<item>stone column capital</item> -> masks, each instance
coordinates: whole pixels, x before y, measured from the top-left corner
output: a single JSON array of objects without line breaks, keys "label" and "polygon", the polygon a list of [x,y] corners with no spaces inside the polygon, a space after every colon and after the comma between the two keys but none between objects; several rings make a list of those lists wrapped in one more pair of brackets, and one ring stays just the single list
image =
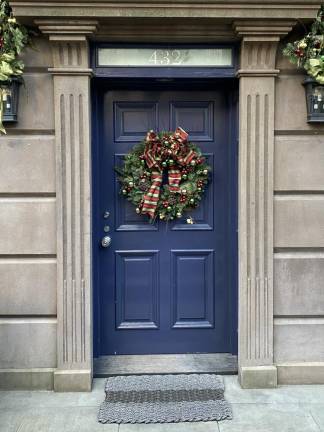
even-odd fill
[{"label": "stone column capital", "polygon": [[233,27],[237,35],[245,40],[249,40],[250,42],[263,41],[270,41],[268,42],[278,41],[290,32],[296,23],[296,20],[281,20],[275,19],[261,20],[242,19],[233,21]]},{"label": "stone column capital", "polygon": [[98,26],[98,22],[94,20],[36,20],[35,23],[43,34],[49,35],[49,39],[52,44],[53,60],[53,67],[48,70],[55,75],[91,75],[92,71],[89,66],[89,53],[88,38],[96,32]]},{"label": "stone column capital", "polygon": [[238,72],[238,77],[245,76],[278,76],[279,70],[275,68],[276,62],[276,55],[280,39],[289,33],[297,22],[292,20],[246,20],[242,19],[233,22],[233,27],[237,35],[242,38],[241,49],[241,61],[240,68]]},{"label": "stone column capital", "polygon": [[42,33],[49,35],[49,39],[52,41],[80,41],[85,40],[97,31],[98,25],[98,21],[94,20],[84,20],[80,19],[76,20],[52,19],[46,20],[35,20],[35,23],[38,27]]}]

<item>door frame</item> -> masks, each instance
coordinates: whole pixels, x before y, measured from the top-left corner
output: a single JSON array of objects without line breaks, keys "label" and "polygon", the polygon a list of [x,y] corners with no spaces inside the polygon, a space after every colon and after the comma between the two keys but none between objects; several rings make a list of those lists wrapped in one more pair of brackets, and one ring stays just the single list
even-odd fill
[{"label": "door frame", "polygon": [[[230,130],[228,143],[231,151],[229,158],[230,167],[234,174],[231,178],[229,189],[231,194],[229,200],[234,207],[230,213],[230,218],[227,226],[229,243],[227,260],[228,266],[229,296],[228,324],[230,328],[230,354],[237,354],[238,346],[238,242],[237,234],[238,230],[238,79],[232,78],[212,77],[207,76],[198,80],[185,80],[185,86],[189,86],[193,83],[200,84],[202,88],[213,85],[217,87],[222,79],[229,87],[228,99],[229,119],[229,126]],[[140,82],[134,80],[134,70],[131,70],[128,79],[123,79],[122,83],[114,78],[102,77],[92,80],[92,197],[92,249],[93,269],[92,273],[93,295],[93,356],[96,358],[100,356],[100,305],[99,246],[103,231],[99,231],[97,221],[102,217],[99,199],[99,175],[95,174],[99,166],[98,161],[100,144],[99,124],[100,120],[98,96],[99,88],[103,85],[107,88],[115,89],[116,85],[120,87],[132,89],[137,86],[152,82],[152,78],[142,78]],[[174,73],[171,69],[170,74],[174,74],[174,82],[162,85],[166,90],[177,84],[179,73],[174,67]],[[141,76],[142,71],[138,69],[138,75]],[[196,68],[192,68],[194,77]],[[123,73],[125,78],[127,68]]]},{"label": "door frame", "polygon": [[[274,234],[273,230],[275,111],[275,81],[280,72],[277,68],[276,58],[280,39],[289,33],[295,24],[295,20],[280,18],[267,11],[263,16],[262,24],[249,10],[245,15],[225,12],[230,25],[225,33],[219,26],[219,20],[211,18],[214,34],[206,32],[205,9],[197,9],[196,32],[192,32],[192,23],[185,25],[177,36],[173,32],[173,26],[178,23],[179,12],[171,11],[169,26],[170,31],[162,35],[156,21],[153,26],[154,11],[149,10],[143,21],[147,25],[126,30],[121,22],[112,31],[112,40],[145,40],[162,40],[234,40],[240,42],[239,83],[239,151],[238,268],[239,309],[238,342],[239,381],[244,388],[276,387],[278,378],[277,364],[274,355],[273,273]],[[56,391],[91,391],[93,368],[93,345],[91,226],[91,108],[90,91],[91,75],[89,38],[97,39],[99,21],[86,19],[82,16],[71,20],[63,16],[35,21],[41,32],[49,37],[52,50],[52,66],[49,70],[53,76],[54,97],[53,104],[55,116],[57,250],[57,342],[56,367],[53,374],[53,386]],[[131,24],[141,8],[125,21]],[[185,9],[180,19],[189,17],[190,9]],[[76,266],[83,269],[83,275],[75,271]],[[82,208],[74,211],[80,202]],[[72,183],[78,187],[71,188]]]}]

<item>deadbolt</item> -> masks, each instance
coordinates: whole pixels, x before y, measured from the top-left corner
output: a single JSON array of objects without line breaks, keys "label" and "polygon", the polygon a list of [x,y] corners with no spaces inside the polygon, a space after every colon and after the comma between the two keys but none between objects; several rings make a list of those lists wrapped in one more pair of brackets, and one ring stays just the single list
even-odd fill
[{"label": "deadbolt", "polygon": [[101,244],[103,248],[105,248],[109,247],[112,241],[111,237],[109,236],[104,236],[101,241]]}]

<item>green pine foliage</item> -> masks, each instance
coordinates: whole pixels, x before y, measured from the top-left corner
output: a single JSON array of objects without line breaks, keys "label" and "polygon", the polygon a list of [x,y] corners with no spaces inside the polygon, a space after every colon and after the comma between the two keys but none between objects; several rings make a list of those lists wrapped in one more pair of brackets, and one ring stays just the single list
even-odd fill
[{"label": "green pine foliage", "polygon": [[303,67],[309,75],[319,83],[324,85],[324,5],[322,5],[317,15],[317,17],[313,23],[309,32],[303,39],[287,44],[283,51],[283,54],[288,57],[290,61],[299,67]]}]

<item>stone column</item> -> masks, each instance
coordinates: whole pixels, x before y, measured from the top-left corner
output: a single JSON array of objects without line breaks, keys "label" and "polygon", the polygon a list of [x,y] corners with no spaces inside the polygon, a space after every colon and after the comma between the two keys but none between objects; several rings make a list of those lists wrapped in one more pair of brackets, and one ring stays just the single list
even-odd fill
[{"label": "stone column", "polygon": [[280,70],[275,69],[277,48],[281,36],[288,33],[292,29],[293,22],[257,22],[242,21],[234,23],[236,32],[242,37],[241,50],[241,62],[238,74],[240,81],[239,95],[240,99],[239,156],[239,379],[243,388],[263,387],[275,387],[277,383],[277,371],[273,361],[273,176],[275,79]]},{"label": "stone column", "polygon": [[54,376],[54,391],[90,391],[92,382],[92,327],[91,272],[91,218],[90,123],[90,86],[89,49],[87,36],[96,30],[96,22],[88,21],[59,21],[36,22],[42,32],[49,35],[52,46],[54,66],[51,70],[54,82],[55,131],[56,139],[56,180],[57,202],[57,367]]}]

